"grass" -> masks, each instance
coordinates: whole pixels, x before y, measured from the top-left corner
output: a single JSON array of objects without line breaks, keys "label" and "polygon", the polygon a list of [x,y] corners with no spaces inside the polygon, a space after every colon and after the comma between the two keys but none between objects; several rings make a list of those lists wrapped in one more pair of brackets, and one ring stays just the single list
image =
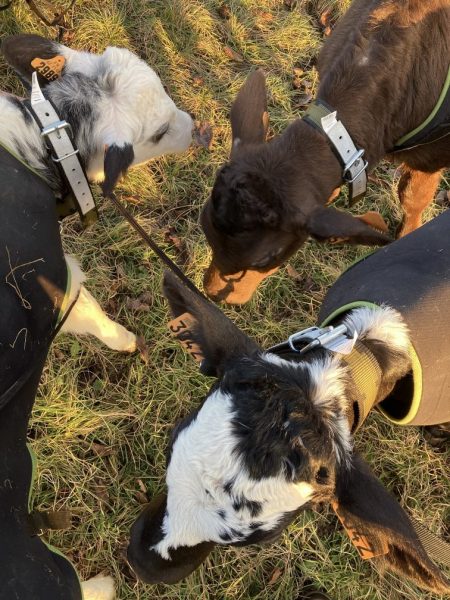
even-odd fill
[{"label": "grass", "polygon": [[[69,556],[84,579],[104,570],[115,575],[121,599],[296,600],[307,585],[327,591],[335,600],[432,600],[440,597],[424,592],[390,574],[382,575],[360,560],[329,509],[301,515],[275,546],[216,549],[201,569],[180,584],[170,587],[154,587],[136,583],[125,563],[124,554],[130,527],[146,499],[159,491],[164,483],[165,449],[173,423],[196,406],[212,382],[199,375],[196,365],[170,338],[165,327],[169,316],[160,288],[163,267],[108,204],[101,205],[102,223],[83,233],[76,219],[65,221],[62,230],[65,249],[80,258],[88,279],[88,287],[112,316],[128,327],[144,335],[150,346],[150,360],[146,366],[137,355],[125,356],[110,351],[93,340],[60,335],[51,349],[30,426],[30,434],[39,462],[34,504],[40,509],[69,508],[75,513],[75,528],[48,536],[50,541]],[[323,40],[316,16],[329,7],[337,15],[349,5],[348,0],[303,0],[290,7],[281,0],[228,0],[229,19],[220,16],[222,0],[78,0],[68,17],[70,29],[65,36],[71,47],[101,52],[107,45],[124,45],[137,52],[158,71],[176,103],[214,125],[214,140],[210,153],[195,148],[180,157],[167,157],[133,170],[119,186],[119,193],[173,258],[178,259],[177,251],[164,235],[170,226],[187,246],[186,272],[199,285],[210,254],[198,224],[199,212],[209,194],[216,169],[226,159],[231,144],[227,116],[234,95],[252,66],[263,66],[268,74],[271,133],[280,132],[299,112],[300,97],[307,88],[314,93],[318,82],[314,62]],[[448,533],[450,496],[448,452],[440,455],[426,444],[419,429],[393,427],[377,414],[372,414],[357,439],[357,445],[382,480],[412,515],[440,534]],[[264,346],[277,342],[301,327],[313,324],[325,290],[348,264],[366,251],[362,248],[334,247],[308,242],[290,262],[307,284],[292,279],[284,269],[265,283],[246,307],[225,310],[230,317]],[[384,185],[371,187],[367,199],[353,210],[360,212],[376,206],[394,228],[401,215],[395,197],[396,171],[385,163],[376,171]],[[0,13],[0,33],[34,32],[54,38],[57,32],[40,24],[22,0],[17,0],[10,11]],[[15,75],[0,61],[0,88],[18,92],[22,90]],[[296,90],[292,84],[294,67],[303,68],[303,86]],[[145,293],[145,307],[137,312],[130,301]],[[232,61],[224,50],[227,45],[242,58]],[[438,208],[429,209],[427,219],[435,215]]]}]

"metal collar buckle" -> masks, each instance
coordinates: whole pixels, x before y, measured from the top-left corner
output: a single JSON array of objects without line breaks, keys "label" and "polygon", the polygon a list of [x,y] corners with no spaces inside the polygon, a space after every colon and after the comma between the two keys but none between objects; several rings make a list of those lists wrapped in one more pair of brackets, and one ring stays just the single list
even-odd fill
[{"label": "metal collar buckle", "polygon": [[[288,338],[288,344],[293,351],[303,354],[314,348],[327,345],[332,341],[341,336],[345,336],[347,332],[347,327],[344,325],[340,325],[336,327],[329,326],[321,328],[314,326],[293,334]],[[307,345],[300,349],[296,348],[295,343],[301,340],[311,340]]]},{"label": "metal collar buckle", "polygon": [[[344,165],[342,178],[348,183],[352,183],[356,181],[366,169],[368,166],[368,162],[363,158],[365,150],[361,149],[356,152],[348,162]],[[351,169],[354,167],[358,167],[360,162],[362,163],[362,167],[360,169],[356,174],[352,176]]]}]

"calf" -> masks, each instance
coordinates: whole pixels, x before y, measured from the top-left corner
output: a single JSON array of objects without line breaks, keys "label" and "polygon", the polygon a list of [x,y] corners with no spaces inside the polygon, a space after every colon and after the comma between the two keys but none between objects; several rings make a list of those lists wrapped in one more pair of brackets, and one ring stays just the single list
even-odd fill
[{"label": "calf", "polygon": [[177,326],[182,341],[199,346],[203,355],[202,371],[218,378],[201,406],[175,427],[169,445],[166,480],[167,492],[154,500],[144,511],[132,528],[128,557],[135,572],[143,581],[173,583],[190,574],[205,559],[215,544],[239,546],[273,541],[301,510],[321,502],[333,503],[339,516],[368,542],[359,552],[412,580],[418,585],[439,592],[450,591],[450,583],[428,557],[404,510],[379,482],[353,447],[353,435],[373,408],[379,406],[390,420],[399,424],[428,424],[450,422],[449,383],[450,355],[446,330],[450,269],[449,238],[450,214],[449,210],[420,229],[381,250],[349,269],[331,288],[322,307],[320,319],[333,324],[333,330],[308,331],[266,351],[236,327],[219,309],[186,288],[172,276],[166,278],[165,293],[175,317],[188,313],[193,321],[190,332]]},{"label": "calf", "polygon": [[[80,160],[90,181],[103,181],[104,194],[111,193],[117,181],[130,167],[164,154],[185,151],[191,142],[193,123],[190,116],[177,108],[165,91],[156,73],[143,61],[127,49],[110,47],[101,55],[77,51],[35,35],[8,36],[2,40],[2,51],[7,61],[29,85],[34,68],[41,69],[38,78],[46,97],[50,99],[62,119],[70,124]],[[46,146],[44,138],[25,101],[12,95],[1,93],[0,98],[0,160],[6,163],[11,152],[46,181],[57,202],[68,194],[67,184]],[[109,319],[82,284],[85,278],[75,260],[67,256],[66,267],[71,274],[70,285],[67,294],[69,303],[78,298],[63,327],[65,331],[82,334],[93,334],[112,349],[131,352],[137,349],[137,339],[135,335]],[[20,180],[16,189],[9,192],[20,196]],[[1,182],[7,182],[10,175],[6,172]],[[18,201],[16,210],[22,210]],[[32,196],[33,188],[26,192]]]},{"label": "calf", "polygon": [[[260,281],[275,271],[311,236],[320,241],[339,241],[371,245],[388,243],[386,234],[371,227],[384,228],[382,219],[369,213],[359,218],[327,206],[349,174],[338,157],[318,118],[313,113],[337,111],[337,119],[341,121],[357,148],[364,150],[364,157],[355,159],[354,166],[359,162],[359,171],[367,159],[369,172],[385,157],[403,163],[398,190],[405,217],[398,234],[402,236],[420,226],[423,211],[431,202],[440,179],[442,169],[450,165],[450,146],[448,142],[450,123],[449,63],[450,59],[450,0],[355,0],[325,44],[319,56],[318,66],[320,81],[317,97],[303,119],[297,119],[279,136],[266,143],[267,123],[265,80],[260,70],[252,73],[238,95],[231,111],[233,142],[230,160],[217,174],[211,195],[201,217],[202,226],[213,253],[211,264],[205,275],[205,289],[211,297],[231,303],[242,303],[249,300]],[[421,124],[427,125],[419,131],[414,130]]]}]

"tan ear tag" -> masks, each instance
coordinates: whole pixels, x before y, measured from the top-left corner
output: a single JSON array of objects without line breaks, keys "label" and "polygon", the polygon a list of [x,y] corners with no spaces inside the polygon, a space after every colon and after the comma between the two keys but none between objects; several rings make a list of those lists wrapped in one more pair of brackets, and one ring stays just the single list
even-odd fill
[{"label": "tan ear tag", "polygon": [[[204,357],[200,348],[195,342],[191,341],[190,336],[192,329],[196,322],[194,318],[191,314],[187,312],[175,318],[167,324],[171,333],[177,338],[187,351],[197,362],[201,362]],[[180,334],[187,334],[184,340],[179,339]]]},{"label": "tan ear tag", "polygon": [[387,541],[383,540],[382,546],[381,550],[375,550],[366,532],[362,531],[346,516],[342,515],[339,511],[339,505],[335,500],[332,504],[332,507],[344,528],[352,543],[355,547],[363,560],[371,559],[376,557],[386,555],[389,551]]},{"label": "tan ear tag", "polygon": [[53,81],[60,77],[65,64],[65,58],[60,55],[55,56],[55,57],[47,59],[43,59],[36,57],[31,62],[31,66],[41,75],[49,81]]}]

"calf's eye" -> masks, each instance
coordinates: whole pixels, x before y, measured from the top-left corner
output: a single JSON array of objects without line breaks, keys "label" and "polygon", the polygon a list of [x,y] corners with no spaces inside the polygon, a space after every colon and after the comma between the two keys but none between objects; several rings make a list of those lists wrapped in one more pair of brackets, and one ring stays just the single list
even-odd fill
[{"label": "calf's eye", "polygon": [[327,468],[323,466],[321,466],[318,470],[315,478],[317,483],[321,484],[323,485],[328,483],[329,477],[329,473]]},{"label": "calf's eye", "polygon": [[166,123],[155,132],[150,138],[151,142],[156,144],[161,140],[164,135],[166,135],[169,129],[169,123]]}]

